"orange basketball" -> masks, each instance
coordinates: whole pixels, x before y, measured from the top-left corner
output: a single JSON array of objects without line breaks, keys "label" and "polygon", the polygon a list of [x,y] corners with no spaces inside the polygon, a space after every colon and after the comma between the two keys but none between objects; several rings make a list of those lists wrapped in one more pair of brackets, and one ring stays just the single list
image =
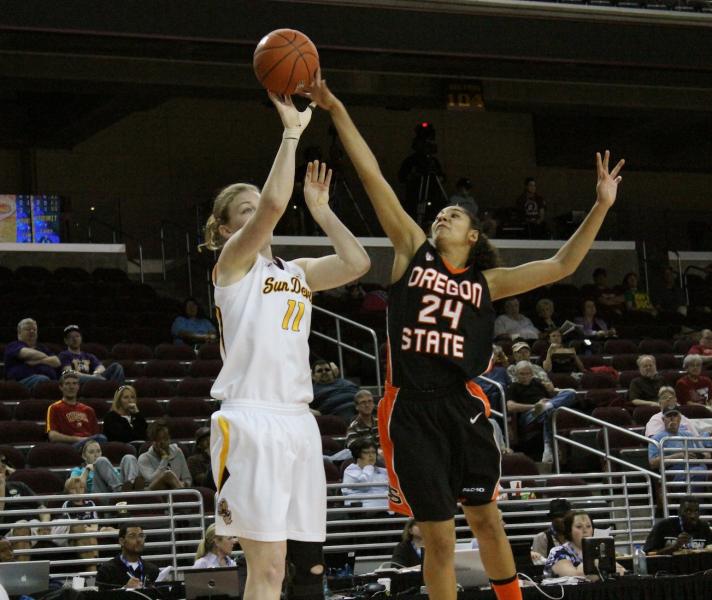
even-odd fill
[{"label": "orange basketball", "polygon": [[319,59],[317,49],[309,38],[301,32],[291,29],[278,29],[268,34],[260,40],[254,52],[253,61],[253,67],[258,80],[266,89],[280,95],[290,95],[300,88],[309,86],[313,81],[319,66]]}]

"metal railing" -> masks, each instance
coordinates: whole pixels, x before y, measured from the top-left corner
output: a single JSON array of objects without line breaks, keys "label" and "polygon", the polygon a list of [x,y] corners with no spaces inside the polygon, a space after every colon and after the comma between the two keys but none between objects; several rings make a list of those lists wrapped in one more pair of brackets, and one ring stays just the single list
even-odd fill
[{"label": "metal railing", "polygon": [[163,281],[167,281],[167,259],[166,255],[167,229],[170,228],[179,233],[182,239],[185,243],[185,255],[179,255],[177,245],[176,250],[175,263],[185,260],[188,292],[188,296],[193,296],[193,286],[192,269],[193,249],[190,231],[185,227],[172,221],[166,219],[162,219],[160,229],[161,264]]},{"label": "metal railing", "polygon": [[[84,494],[81,499],[92,499],[96,505],[91,507],[79,506],[58,507],[59,503],[78,499],[75,495],[42,495],[5,498],[4,520],[3,527],[10,530],[7,536],[13,545],[16,558],[25,557],[29,560],[49,560],[51,575],[58,578],[75,575],[92,575],[99,564],[112,557],[99,558],[99,552],[118,554],[117,528],[123,523],[141,526],[146,536],[143,558],[178,569],[193,564],[196,549],[205,532],[205,517],[201,492],[191,489],[179,490]],[[95,518],[70,518],[75,514],[83,514],[89,512],[97,514]],[[40,541],[52,541],[52,547],[34,547]],[[79,558],[78,553],[98,553],[95,557]],[[28,510],[27,505],[37,503],[35,511]],[[23,509],[13,509],[12,504],[23,504]],[[17,521],[28,518],[30,512],[36,512],[31,520]],[[67,553],[77,553],[76,557],[68,559]]]},{"label": "metal railing", "polygon": [[[313,305],[313,310],[319,313],[332,317],[335,321],[336,338],[316,330],[312,329],[311,334],[319,338],[337,344],[338,362],[342,377],[346,375],[344,371],[343,350],[348,350],[358,355],[374,361],[376,378],[379,395],[382,391],[382,385],[380,364],[378,339],[375,330],[364,325],[321,307]],[[372,338],[374,350],[373,355],[342,340],[342,325],[348,325],[365,332]]]},{"label": "metal railing", "polygon": [[[502,477],[498,504],[502,511],[506,534],[511,541],[530,541],[533,536],[549,527],[551,519],[547,516],[551,498],[567,497],[575,508],[588,511],[599,529],[610,528],[617,547],[624,553],[632,553],[635,544],[644,542],[654,522],[654,511],[651,476],[639,471],[606,473],[589,473],[577,475],[584,484],[571,485],[571,475],[513,475]],[[359,556],[369,555],[387,562],[400,537],[408,518],[400,515],[386,515],[386,483],[381,484],[384,493],[354,494],[343,495],[342,489],[375,488],[380,484],[335,483],[327,485],[327,537],[324,550],[328,554],[357,552]],[[472,535],[463,515],[459,510],[455,516],[456,535],[459,541],[470,539]],[[383,501],[382,508],[366,508],[352,504],[374,499]]]},{"label": "metal railing", "polygon": [[135,242],[138,250],[138,260],[130,258],[127,251],[127,260],[128,260],[139,267],[140,277],[141,283],[144,283],[144,266],[143,243],[141,240],[131,235],[107,222],[97,218],[93,215],[89,218],[87,230],[87,237],[90,242],[94,242],[94,236],[96,225],[106,228],[111,234],[113,243],[117,243],[117,241],[122,241],[125,237]]}]

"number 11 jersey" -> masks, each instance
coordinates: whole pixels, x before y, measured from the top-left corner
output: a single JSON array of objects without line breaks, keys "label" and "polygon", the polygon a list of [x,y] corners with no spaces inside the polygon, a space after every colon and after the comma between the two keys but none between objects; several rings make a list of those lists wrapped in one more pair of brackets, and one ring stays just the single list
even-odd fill
[{"label": "number 11 jersey", "polygon": [[403,276],[391,286],[388,304],[388,326],[389,348],[388,382],[396,388],[419,390],[433,390],[450,387],[471,379],[486,371],[491,359],[495,315],[485,277],[474,265],[459,270],[448,265],[427,240],[417,251]]},{"label": "number 11 jersey", "polygon": [[308,341],[311,319],[312,295],[303,270],[293,262],[282,261],[278,258],[270,259],[258,254],[251,269],[240,281],[225,287],[215,286],[216,313],[220,331],[220,344],[223,366],[211,390],[211,395],[218,400],[248,402],[278,406],[308,404],[313,400]]}]

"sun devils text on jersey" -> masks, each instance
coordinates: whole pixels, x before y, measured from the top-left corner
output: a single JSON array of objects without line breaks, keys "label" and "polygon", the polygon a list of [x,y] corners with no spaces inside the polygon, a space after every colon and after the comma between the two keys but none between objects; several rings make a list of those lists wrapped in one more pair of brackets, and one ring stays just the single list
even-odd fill
[{"label": "sun devils text on jersey", "polygon": [[397,388],[427,390],[449,387],[476,377],[487,369],[491,358],[495,315],[485,277],[474,265],[458,270],[450,269],[427,240],[417,251],[404,275],[391,286],[388,305],[388,326],[390,383]]},{"label": "sun devils text on jersey", "polygon": [[252,269],[239,281],[227,287],[215,286],[216,311],[220,327],[223,366],[210,392],[214,398],[225,401],[231,400],[264,403],[272,405],[309,404],[314,397],[310,374],[308,338],[310,329],[312,292],[308,286],[303,270],[293,262],[282,261],[278,258],[270,260],[258,254]]}]

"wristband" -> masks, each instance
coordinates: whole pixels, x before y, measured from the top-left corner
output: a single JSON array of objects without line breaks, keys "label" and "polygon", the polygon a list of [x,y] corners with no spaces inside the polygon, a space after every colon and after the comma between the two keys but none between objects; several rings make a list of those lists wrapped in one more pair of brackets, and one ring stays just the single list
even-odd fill
[{"label": "wristband", "polygon": [[303,130],[301,127],[289,127],[284,129],[282,139],[286,139],[299,140]]}]

